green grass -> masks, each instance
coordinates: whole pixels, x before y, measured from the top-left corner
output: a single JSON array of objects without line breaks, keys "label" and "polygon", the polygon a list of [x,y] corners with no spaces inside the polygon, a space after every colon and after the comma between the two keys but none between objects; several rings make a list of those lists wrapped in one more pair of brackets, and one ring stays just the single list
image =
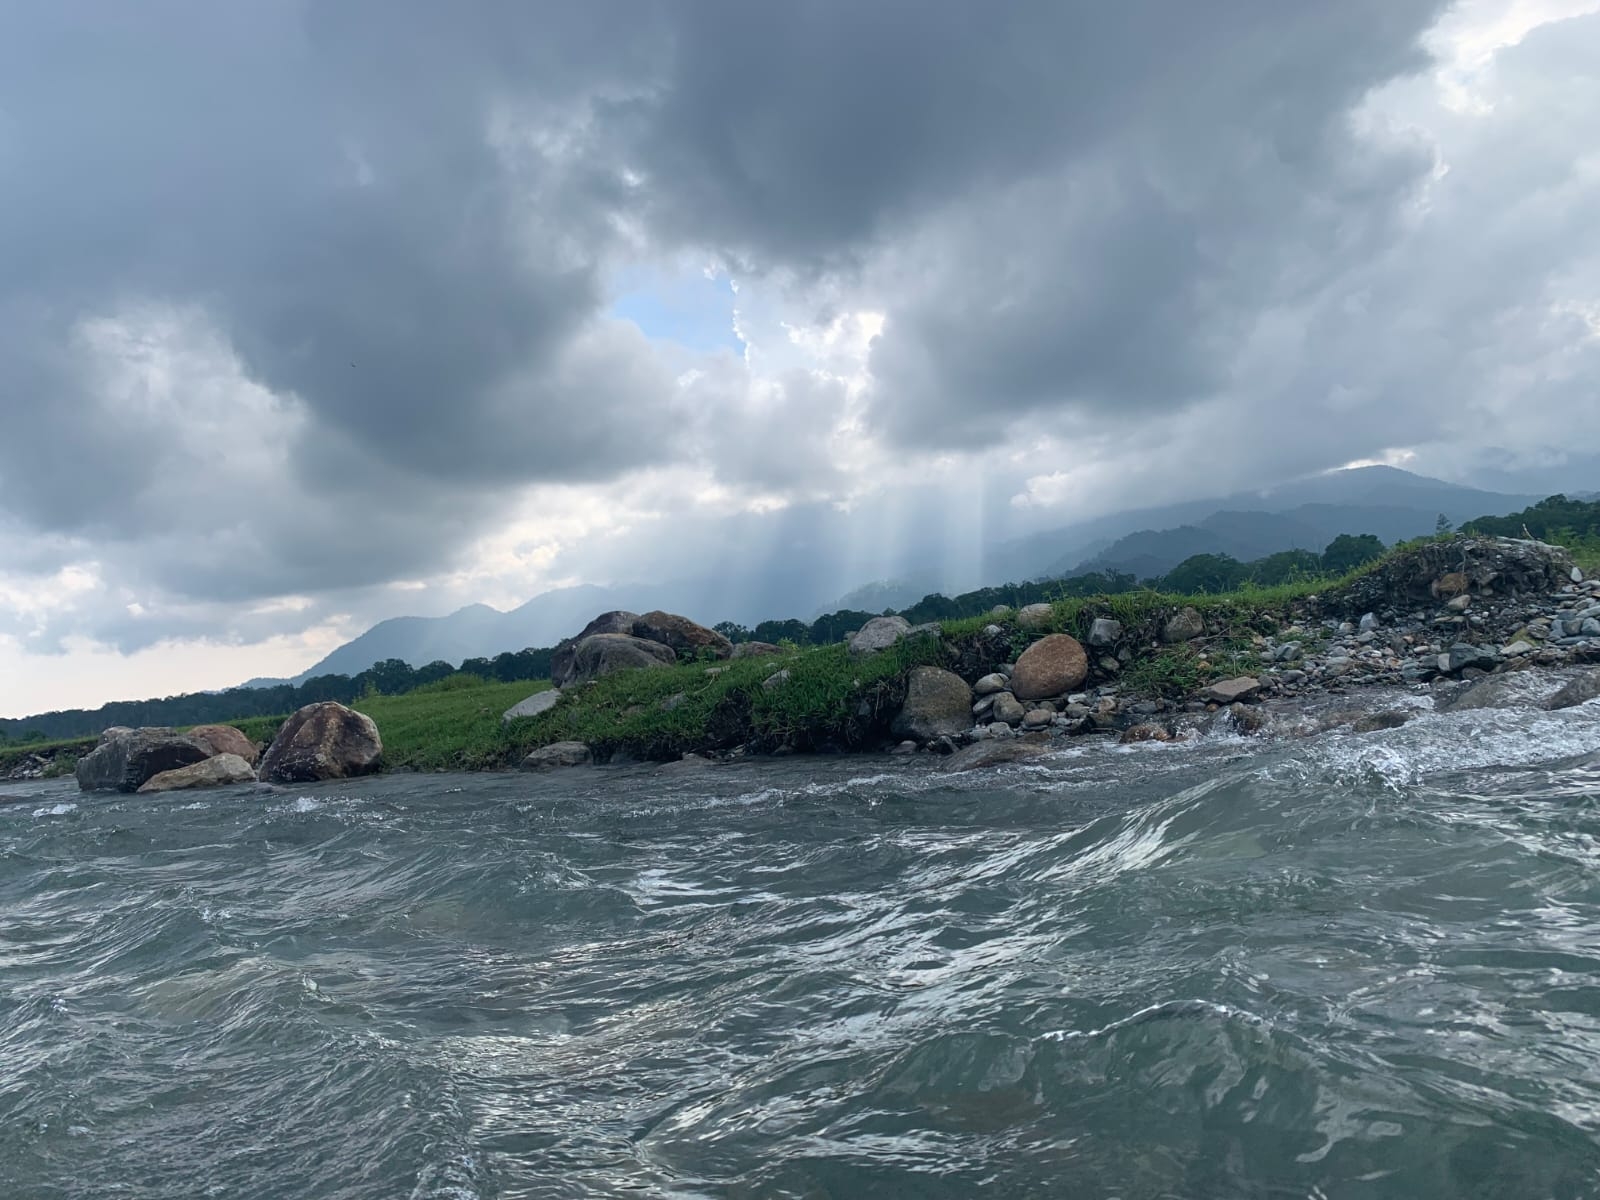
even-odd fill
[{"label": "green grass", "polygon": [[384,744],[384,758],[387,769],[481,769],[502,764],[505,752],[502,713],[516,703],[550,686],[549,681],[491,682],[460,682],[455,677],[396,696],[371,695],[357,700],[350,706],[374,719]]},{"label": "green grass", "polygon": [[[854,660],[842,644],[796,650],[781,656],[735,660],[709,667],[699,664],[618,673],[575,688],[551,711],[510,725],[504,740],[504,760],[509,764],[536,747],[564,740],[585,741],[603,758],[620,753],[641,758],[669,759],[686,751],[754,744],[759,749],[859,748],[876,731],[884,715],[897,709],[903,698],[905,672],[914,665],[945,662],[951,653],[945,639],[926,637],[909,640],[870,658]],[[788,680],[771,688],[762,685],[778,670],[788,670]]]}]

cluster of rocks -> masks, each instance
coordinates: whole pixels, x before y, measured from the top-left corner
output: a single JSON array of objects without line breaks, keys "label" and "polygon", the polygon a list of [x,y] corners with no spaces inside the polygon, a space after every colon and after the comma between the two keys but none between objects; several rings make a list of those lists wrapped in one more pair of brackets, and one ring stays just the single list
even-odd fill
[{"label": "cluster of rocks", "polygon": [[[994,611],[982,634],[944,643],[943,666],[915,666],[904,680],[904,698],[883,727],[884,745],[899,753],[948,753],[950,769],[1030,757],[1065,735],[1112,734],[1127,742],[1189,738],[1221,723],[1246,734],[1291,727],[1271,720],[1267,710],[1293,699],[1335,696],[1352,686],[1452,687],[1529,668],[1600,662],[1600,581],[1586,580],[1561,548],[1519,539],[1458,538],[1423,545],[1395,557],[1340,592],[1307,597],[1286,613],[1241,614],[1232,611],[1209,628],[1206,615],[1193,606],[1158,612],[1131,629],[1109,615],[1093,619],[1082,639],[1052,630],[1059,618],[1047,603]],[[669,614],[604,614],[567,645],[557,682],[594,678],[611,670],[671,663],[683,649],[715,659],[736,653],[711,631]],[[871,619],[846,640],[852,657],[879,655],[909,637],[943,637],[939,624],[913,626],[897,615]],[[1161,654],[1173,656],[1206,682],[1182,696],[1140,694],[1129,668]],[[1391,727],[1407,719],[1409,711],[1319,713],[1301,708],[1310,726],[1348,725],[1361,730]],[[575,742],[542,747],[524,761],[526,767],[570,766],[593,761],[589,747]],[[510,711],[508,719],[557,702],[547,691]],[[791,673],[776,662],[763,686],[784,687]],[[1585,700],[1588,684],[1575,680],[1568,690]]]},{"label": "cluster of rocks", "polygon": [[680,615],[657,610],[642,615],[618,609],[594,618],[575,636],[560,642],[552,657],[551,678],[555,687],[538,692],[504,712],[503,722],[539,715],[558,704],[565,689],[596,680],[617,671],[669,667],[683,661],[718,661],[779,654],[782,648],[767,642],[753,641],[735,644],[720,633]]},{"label": "cluster of rocks", "polygon": [[375,724],[365,715],[332,701],[305,706],[289,717],[265,751],[234,726],[205,724],[181,734],[167,727],[112,727],[103,732],[95,748],[76,762],[76,777],[81,790],[149,793],[247,783],[301,783],[371,774],[382,768],[382,744]]},{"label": "cluster of rocks", "polygon": [[[1277,694],[1291,695],[1363,685],[1435,685],[1528,669],[1600,662],[1600,580],[1586,580],[1558,548],[1507,539],[1471,539],[1452,556],[1462,567],[1440,573],[1419,588],[1412,576],[1355,619],[1326,616],[1288,624],[1276,632],[1253,637],[1253,650],[1265,664],[1262,681]],[[1516,564],[1514,570],[1500,575],[1487,568],[1485,561]],[[1374,598],[1370,581],[1358,581],[1358,596]]]}]

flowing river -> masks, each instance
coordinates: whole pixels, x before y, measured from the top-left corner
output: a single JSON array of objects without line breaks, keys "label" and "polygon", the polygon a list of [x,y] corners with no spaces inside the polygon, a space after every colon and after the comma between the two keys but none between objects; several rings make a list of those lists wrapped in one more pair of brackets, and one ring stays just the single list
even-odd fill
[{"label": "flowing river", "polygon": [[80,796],[70,782],[0,784],[0,1195],[8,1200],[611,1197],[1175,1197],[1575,1197],[1600,1195],[1600,708],[1423,713],[1399,729],[1262,744],[1226,737],[1177,746],[1080,743],[1036,763],[950,776],[928,759],[783,759],[698,771],[629,767],[541,776],[394,776],[338,785],[153,796]]}]

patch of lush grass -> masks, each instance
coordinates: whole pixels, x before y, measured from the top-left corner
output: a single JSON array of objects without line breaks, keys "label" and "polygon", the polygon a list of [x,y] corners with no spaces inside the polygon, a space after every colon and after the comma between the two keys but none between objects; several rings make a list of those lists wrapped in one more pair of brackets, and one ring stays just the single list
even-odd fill
[{"label": "patch of lush grass", "polygon": [[33,756],[37,756],[53,760],[46,772],[46,777],[54,777],[72,773],[77,759],[97,745],[98,738],[44,739],[27,743],[8,743],[0,747],[0,775],[4,775],[21,764],[23,760]]},{"label": "patch of lush grass", "polygon": [[384,758],[388,769],[480,769],[501,764],[505,745],[502,718],[504,711],[527,697],[551,685],[546,681],[460,683],[452,677],[398,696],[369,695],[355,701],[351,707],[370,716],[377,725],[384,744]]},{"label": "patch of lush grass", "polygon": [[[905,674],[911,666],[945,662],[950,652],[944,638],[918,636],[869,658],[853,659],[843,644],[795,650],[780,656],[622,672],[574,688],[550,712],[512,724],[506,738],[505,756],[508,763],[539,746],[562,740],[584,741],[603,757],[619,753],[665,760],[687,751],[751,744],[766,750],[786,745],[799,749],[856,748],[864,744],[903,700]],[[764,684],[780,670],[789,674],[769,688]]]}]

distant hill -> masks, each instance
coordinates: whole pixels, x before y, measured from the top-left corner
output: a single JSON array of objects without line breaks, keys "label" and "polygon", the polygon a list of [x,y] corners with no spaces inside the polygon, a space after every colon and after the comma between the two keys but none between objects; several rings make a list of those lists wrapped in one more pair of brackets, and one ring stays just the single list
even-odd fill
[{"label": "distant hill", "polygon": [[[1338,533],[1374,533],[1386,542],[1432,532],[1440,511],[1454,522],[1523,508],[1540,498],[1462,487],[1389,467],[1368,467],[1328,473],[1248,493],[1105,516],[987,549],[975,586],[1116,569],[1144,578],[1164,573],[1195,553],[1226,553],[1244,562],[1288,548],[1321,551]],[[828,606],[825,582],[839,574],[839,563],[774,543],[763,557],[747,552],[696,579],[605,587],[587,585],[542,593],[508,613],[478,604],[438,618],[400,617],[382,621],[287,683],[329,673],[354,675],[385,659],[401,659],[414,667],[553,645],[605,610],[665,608],[710,623],[724,619],[751,620],[853,609],[876,612],[907,607],[938,587],[933,573],[906,572],[898,580],[861,586]],[[286,681],[252,680],[251,686]]]},{"label": "distant hill", "polygon": [[[1432,532],[1441,511],[1454,524],[1488,513],[1504,513],[1524,507],[1543,497],[1470,488],[1384,466],[1372,466],[1325,473],[1254,491],[1154,508],[1116,513],[997,546],[986,559],[985,577],[996,580],[1063,576],[1113,565],[1146,576],[1163,572],[1194,553],[1228,553],[1245,560],[1291,547],[1321,550],[1338,532],[1372,532],[1387,542]],[[1120,541],[1143,534],[1171,534],[1186,526],[1204,532],[1178,537],[1150,539],[1119,548]],[[1341,520],[1373,526],[1340,525]]]}]

